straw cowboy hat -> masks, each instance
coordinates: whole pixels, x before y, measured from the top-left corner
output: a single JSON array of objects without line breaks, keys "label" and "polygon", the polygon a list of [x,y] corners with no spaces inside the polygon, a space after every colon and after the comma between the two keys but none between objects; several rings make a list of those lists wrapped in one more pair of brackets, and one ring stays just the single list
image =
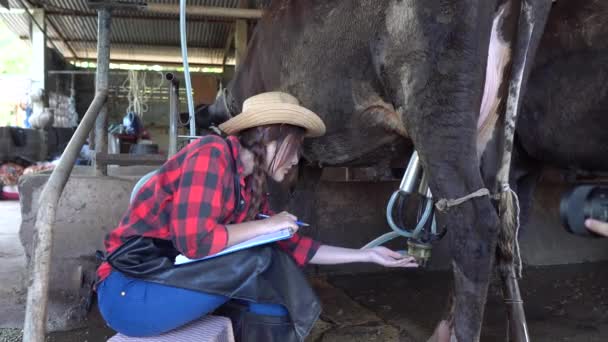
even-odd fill
[{"label": "straw cowboy hat", "polygon": [[298,100],[293,96],[289,94],[281,92],[268,92],[253,96],[244,101],[242,112],[219,126],[219,128],[227,134],[233,135],[243,130],[257,126],[275,124],[288,124],[301,127],[306,130],[305,137],[316,137],[324,135],[326,130],[324,123],[318,115],[300,105]]}]

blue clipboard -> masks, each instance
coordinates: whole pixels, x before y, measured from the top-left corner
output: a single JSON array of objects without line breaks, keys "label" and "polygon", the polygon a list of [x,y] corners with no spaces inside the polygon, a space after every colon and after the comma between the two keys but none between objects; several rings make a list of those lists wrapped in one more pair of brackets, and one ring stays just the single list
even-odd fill
[{"label": "blue clipboard", "polygon": [[194,262],[201,261],[217,257],[249,248],[261,245],[275,242],[291,238],[293,234],[291,230],[287,228],[275,232],[266,234],[260,235],[252,239],[245,241],[227,248],[216,254],[208,256],[203,258],[195,259],[190,259],[185,256],[181,254],[176,257],[174,264],[175,266]]}]

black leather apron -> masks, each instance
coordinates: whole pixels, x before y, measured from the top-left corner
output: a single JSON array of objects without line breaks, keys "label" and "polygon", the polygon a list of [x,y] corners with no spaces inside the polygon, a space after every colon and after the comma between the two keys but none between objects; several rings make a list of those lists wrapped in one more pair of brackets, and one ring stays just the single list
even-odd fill
[{"label": "black leather apron", "polygon": [[273,245],[260,246],[201,261],[174,266],[174,261],[179,252],[174,248],[171,241],[153,238],[134,237],[105,258],[115,271],[119,271],[127,276],[161,284],[219,295],[259,303],[282,304],[288,311],[293,334],[284,337],[284,341],[303,341],[320,315],[321,309],[319,301],[301,270],[288,255]]}]

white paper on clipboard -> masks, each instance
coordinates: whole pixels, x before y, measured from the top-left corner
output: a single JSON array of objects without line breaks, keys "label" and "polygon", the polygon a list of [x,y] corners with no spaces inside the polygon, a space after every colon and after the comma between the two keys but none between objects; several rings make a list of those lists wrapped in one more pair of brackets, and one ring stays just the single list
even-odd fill
[{"label": "white paper on clipboard", "polygon": [[286,228],[275,232],[257,236],[257,237],[251,239],[235,245],[223,250],[219,253],[202,258],[198,259],[190,259],[185,256],[181,254],[177,256],[175,260],[174,265],[179,265],[193,262],[202,261],[208,259],[235,252],[245,249],[261,245],[283,240],[291,238],[293,235],[290,229]]}]

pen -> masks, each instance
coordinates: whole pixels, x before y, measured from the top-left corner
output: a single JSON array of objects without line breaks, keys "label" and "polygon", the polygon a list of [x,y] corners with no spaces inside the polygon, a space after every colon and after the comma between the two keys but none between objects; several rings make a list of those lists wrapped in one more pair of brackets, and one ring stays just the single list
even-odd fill
[{"label": "pen", "polygon": [[[298,221],[296,221],[296,224],[299,226],[304,227],[308,227],[309,225],[309,224],[304,222]],[[263,214],[258,214],[257,217],[260,218],[268,218],[271,216]]]}]

